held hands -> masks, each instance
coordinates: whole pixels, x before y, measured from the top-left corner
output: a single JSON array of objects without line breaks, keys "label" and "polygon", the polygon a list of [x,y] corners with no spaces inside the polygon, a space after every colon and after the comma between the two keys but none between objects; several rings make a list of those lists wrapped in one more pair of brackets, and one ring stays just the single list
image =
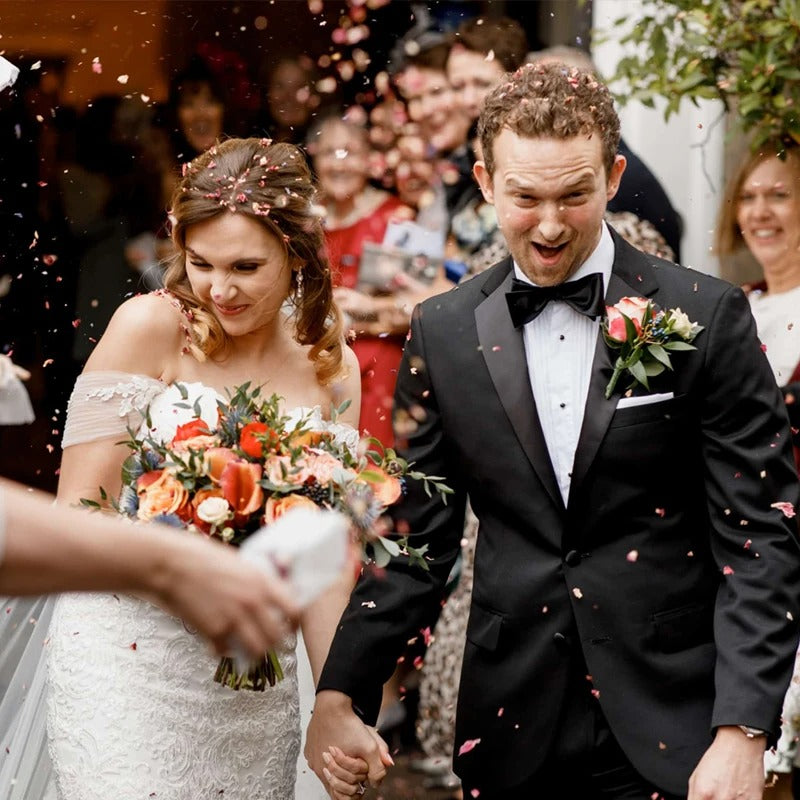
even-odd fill
[{"label": "held hands", "polygon": [[386,775],[386,768],[394,763],[388,751],[388,747],[374,729],[364,724],[353,711],[351,699],[346,694],[324,689],[318,694],[306,738],[305,755],[309,765],[326,787],[333,800],[342,800],[363,794],[367,785],[378,786]]},{"label": "held hands", "polygon": [[703,756],[689,780],[688,800],[762,800],[764,789],[764,770],[763,763],[766,737],[749,738],[736,726],[721,726],[717,731],[714,741]]}]

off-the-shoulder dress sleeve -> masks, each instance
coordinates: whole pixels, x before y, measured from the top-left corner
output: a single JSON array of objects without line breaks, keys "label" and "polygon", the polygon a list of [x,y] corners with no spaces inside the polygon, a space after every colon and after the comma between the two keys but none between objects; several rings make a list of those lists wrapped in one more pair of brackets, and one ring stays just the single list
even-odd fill
[{"label": "off-the-shoulder dress sleeve", "polygon": [[137,429],[141,423],[147,406],[153,398],[165,390],[166,386],[162,381],[149,376],[113,371],[93,371],[81,374],[78,378],[69,401],[62,442],[62,448],[115,436],[124,436],[128,428]]}]

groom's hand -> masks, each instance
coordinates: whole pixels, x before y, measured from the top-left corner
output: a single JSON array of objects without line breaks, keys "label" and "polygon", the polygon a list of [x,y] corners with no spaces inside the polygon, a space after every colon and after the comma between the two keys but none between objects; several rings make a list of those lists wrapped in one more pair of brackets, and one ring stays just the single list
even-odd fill
[{"label": "groom's hand", "polygon": [[736,726],[721,726],[717,731],[714,741],[702,758],[689,780],[688,800],[762,800],[765,782],[763,765],[766,737],[749,738]]},{"label": "groom's hand", "polygon": [[[387,745],[374,730],[363,723],[352,709],[352,699],[343,693],[331,690],[323,690],[317,694],[315,705],[306,736],[305,755],[309,765],[324,785],[330,786],[325,774],[327,764],[323,755],[330,751],[331,746],[338,748],[351,759],[362,759],[365,763],[368,783],[373,786],[378,786],[386,775],[386,768],[394,763],[388,751]],[[340,796],[334,791],[333,798]]]}]

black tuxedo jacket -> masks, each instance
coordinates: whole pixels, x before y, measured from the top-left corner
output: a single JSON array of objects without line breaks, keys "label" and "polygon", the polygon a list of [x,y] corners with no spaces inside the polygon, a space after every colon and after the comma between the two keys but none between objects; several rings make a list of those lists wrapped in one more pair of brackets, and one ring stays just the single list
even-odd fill
[{"label": "black tuxedo jacket", "polygon": [[[603,395],[612,371],[612,354],[599,335],[567,508],[563,505],[538,419],[528,377],[522,333],[512,327],[505,300],[513,272],[510,259],[448,293],[425,301],[414,315],[395,394],[397,433],[407,441],[404,454],[427,474],[445,476],[456,494],[447,505],[415,484],[397,514],[418,545],[429,543],[430,573],[396,558],[382,576],[367,573],[359,582],[337,632],[318,688],[347,692],[364,719],[375,721],[382,688],[407,640],[436,617],[448,573],[459,550],[466,494],[480,520],[472,600],[458,705],[455,769],[473,785],[499,788],[516,785],[533,773],[548,753],[566,690],[571,647],[581,647],[601,706],[616,738],[640,774],[663,790],[685,794],[688,778],[719,725],[746,724],[775,733],[796,650],[800,565],[795,522],[770,505],[776,501],[799,502],[785,407],[760,346],[745,295],[727,283],[646,255],[614,236],[616,257],[605,301],[610,304],[625,296],[646,296],[663,309],[679,307],[706,329],[695,339],[697,350],[672,354],[674,370],[651,380],[652,393],[674,392],[672,400],[618,409],[619,391],[607,401]],[[459,757],[460,745],[477,738],[480,743]]]}]

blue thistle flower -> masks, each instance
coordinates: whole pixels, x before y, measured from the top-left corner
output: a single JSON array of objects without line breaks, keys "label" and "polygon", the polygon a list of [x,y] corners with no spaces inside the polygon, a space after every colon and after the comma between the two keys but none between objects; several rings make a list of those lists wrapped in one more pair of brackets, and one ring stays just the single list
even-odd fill
[{"label": "blue thistle flower", "polygon": [[129,485],[123,485],[120,494],[118,503],[120,512],[130,517],[135,517],[139,506],[139,498],[134,488]]},{"label": "blue thistle flower", "polygon": [[383,507],[370,486],[362,482],[354,481],[347,486],[342,495],[343,512],[347,514],[358,529],[363,532],[367,532],[371,530],[383,512]]}]

